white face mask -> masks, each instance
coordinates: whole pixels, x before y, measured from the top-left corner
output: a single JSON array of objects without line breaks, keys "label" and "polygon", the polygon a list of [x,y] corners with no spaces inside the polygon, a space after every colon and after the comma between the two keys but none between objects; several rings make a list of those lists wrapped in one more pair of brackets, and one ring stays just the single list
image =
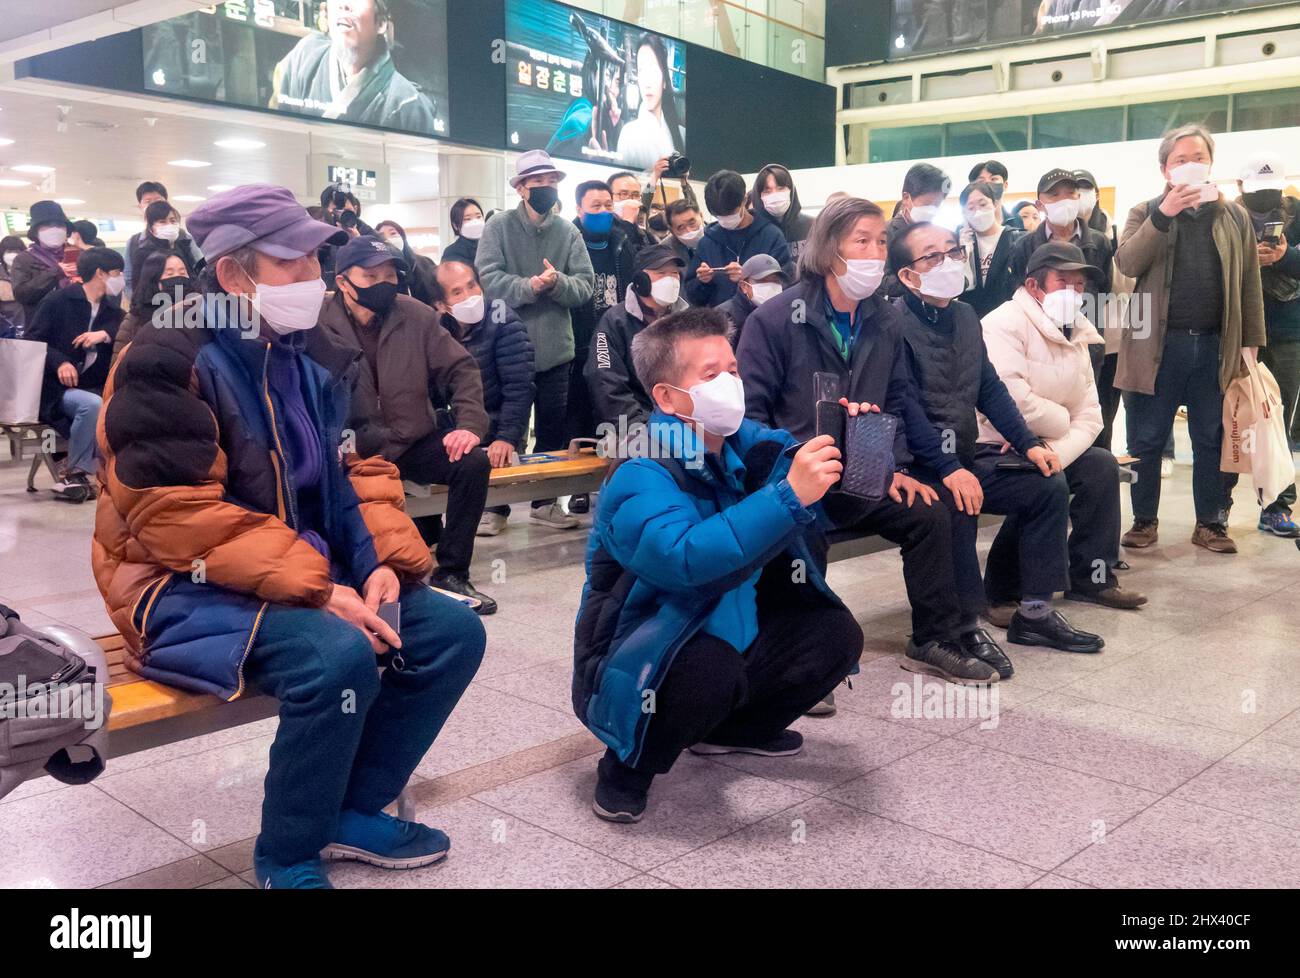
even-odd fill
[{"label": "white face mask", "polygon": [[106,280],[106,294],[115,297],[120,295],[125,289],[126,282],[123,274],[110,275]]},{"label": "white face mask", "polygon": [[326,292],[324,281],[318,277],[307,281],[276,286],[257,283],[253,304],[254,311],[277,334],[284,335],[313,328],[317,325]]},{"label": "white face mask", "polygon": [[846,265],[846,272],[836,276],[837,282],[846,297],[853,301],[861,301],[873,295],[879,287],[884,277],[885,261],[877,259],[843,259]]},{"label": "white face mask", "polygon": [[733,230],[738,229],[743,219],[741,212],[736,214],[724,216],[718,218],[718,224],[725,230]]},{"label": "white face mask", "polygon": [[451,315],[460,323],[466,325],[476,325],[484,319],[485,302],[484,297],[481,293],[469,297],[451,306]]},{"label": "white face mask", "polygon": [[651,286],[651,298],[659,305],[665,308],[673,306],[678,300],[680,296],[681,283],[679,278],[672,276],[668,276],[657,280]]},{"label": "white face mask", "polygon": [[1079,200],[1080,208],[1080,216],[1086,218],[1091,216],[1096,207],[1098,200],[1098,195],[1096,190],[1089,190],[1081,191]]},{"label": "white face mask", "polygon": [[1169,171],[1169,179],[1171,184],[1175,186],[1181,185],[1196,186],[1208,182],[1211,169],[1210,165],[1197,162],[1186,162]]},{"label": "white face mask", "polygon": [[779,219],[785,216],[791,206],[792,198],[792,191],[783,189],[762,194],[761,197],[764,207],[771,216]]},{"label": "white face mask", "polygon": [[927,223],[932,222],[939,212],[940,208],[936,205],[914,205],[910,211],[910,221],[913,223]]},{"label": "white face mask", "polygon": [[47,248],[59,248],[64,246],[67,240],[67,233],[66,228],[54,226],[40,229],[37,233],[37,238],[39,243]]},{"label": "white face mask", "polygon": [[384,239],[389,246],[399,251],[403,250],[405,242],[400,234],[393,233],[388,235],[384,235]]},{"label": "white face mask", "polygon": [[8,252],[3,255],[4,264],[8,267],[12,267],[13,264],[19,252]]},{"label": "white face mask", "polygon": [[1074,224],[1078,219],[1080,211],[1080,203],[1078,199],[1069,198],[1045,204],[1045,209],[1048,221],[1059,228]]},{"label": "white face mask", "polygon": [[1084,298],[1082,294],[1072,289],[1061,289],[1046,294],[1042,301],[1042,306],[1047,316],[1056,324],[1062,326],[1069,326],[1073,324],[1082,308]]},{"label": "white face mask", "polygon": [[154,225],[151,230],[153,235],[158,238],[169,242],[173,242],[178,239],[180,232],[180,226],[176,224],[168,223]]},{"label": "white face mask", "polygon": [[469,240],[479,240],[484,232],[485,224],[485,220],[480,218],[467,220],[462,223],[461,230],[461,236]]},{"label": "white face mask", "polygon": [[989,230],[993,226],[995,218],[992,210],[981,209],[974,211],[967,211],[965,216],[968,224],[973,228],[976,233],[983,233]]},{"label": "white face mask", "polygon": [[694,247],[702,238],[704,234],[703,228],[686,232],[676,236],[678,240],[688,247]]},{"label": "white face mask", "polygon": [[965,289],[965,270],[963,264],[951,258],[945,258],[942,264],[931,270],[920,274],[920,291],[922,295],[937,299],[952,299],[962,294]]},{"label": "white face mask", "polygon": [[722,373],[708,382],[696,385],[688,390],[673,388],[691,396],[694,407],[694,415],[681,415],[699,424],[706,432],[719,437],[729,437],[737,432],[745,416],[745,403],[743,385],[739,378],[729,373]]},{"label": "white face mask", "polygon": [[614,212],[618,218],[628,223],[635,223],[641,209],[641,204],[640,200],[634,199],[627,199],[616,202],[613,207]]},{"label": "white face mask", "polygon": [[761,305],[767,301],[780,295],[784,290],[780,283],[751,283],[752,296],[752,300],[756,306]]}]

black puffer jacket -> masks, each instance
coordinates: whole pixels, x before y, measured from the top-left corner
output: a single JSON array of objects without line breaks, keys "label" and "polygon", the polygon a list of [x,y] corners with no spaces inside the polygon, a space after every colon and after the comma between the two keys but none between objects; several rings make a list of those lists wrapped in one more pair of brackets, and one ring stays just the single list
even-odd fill
[{"label": "black puffer jacket", "polygon": [[[113,343],[123,318],[121,310],[107,301],[101,301],[92,324],[90,303],[81,285],[69,285],[50,294],[41,303],[26,328],[25,339],[47,343],[45,374],[42,387],[40,419],[62,431],[67,422],[61,408],[61,399],[66,388],[58,378],[58,370],[65,363],[71,363],[78,372],[77,388],[97,394],[102,393],[112,360]],[[104,331],[110,336],[107,342],[90,349],[73,347],[74,339],[89,330]],[[86,367],[85,362],[92,349],[96,355],[90,366]]]},{"label": "black puffer jacket", "polygon": [[515,312],[503,303],[495,302],[488,305],[483,321],[468,328],[445,313],[440,319],[443,325],[477,361],[482,379],[484,403],[491,423],[484,445],[502,439],[521,450],[527,435],[529,418],[535,394],[534,369],[534,353],[526,328]]}]

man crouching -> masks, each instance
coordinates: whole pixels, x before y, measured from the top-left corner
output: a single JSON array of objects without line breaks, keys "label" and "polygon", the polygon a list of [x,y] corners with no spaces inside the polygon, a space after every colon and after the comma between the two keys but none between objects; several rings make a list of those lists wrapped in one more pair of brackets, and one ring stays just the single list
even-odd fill
[{"label": "man crouching", "polygon": [[[645,328],[632,342],[632,358],[637,377],[654,402],[646,455],[620,464],[603,490],[587,553],[587,577],[576,627],[573,702],[578,717],[609,747],[599,764],[593,809],[599,818],[617,822],[640,821],[654,775],[668,772],[684,748],[698,754],[745,753],[784,757],[801,751],[802,736],[786,727],[828,694],[854,668],[862,651],[863,635],[852,615],[829,588],[810,545],[821,499],[841,475],[840,452],[825,435],[798,448],[790,435],[744,419],[744,396],[725,316],[705,307],[670,315]],[[853,415],[869,406],[849,405]]]}]

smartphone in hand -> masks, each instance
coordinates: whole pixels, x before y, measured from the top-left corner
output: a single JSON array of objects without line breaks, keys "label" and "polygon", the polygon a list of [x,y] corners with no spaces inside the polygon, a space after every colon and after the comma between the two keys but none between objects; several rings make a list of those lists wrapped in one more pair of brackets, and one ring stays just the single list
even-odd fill
[{"label": "smartphone in hand", "polygon": [[401,607],[399,602],[389,602],[380,605],[377,611],[377,616],[383,621],[396,633],[400,636],[400,617]]}]

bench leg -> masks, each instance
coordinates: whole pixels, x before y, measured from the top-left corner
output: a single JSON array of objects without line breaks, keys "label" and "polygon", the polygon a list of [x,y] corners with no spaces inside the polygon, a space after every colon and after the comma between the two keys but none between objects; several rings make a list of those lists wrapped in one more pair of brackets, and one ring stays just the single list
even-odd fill
[{"label": "bench leg", "polygon": [[29,492],[36,492],[35,481],[36,476],[42,461],[45,457],[44,452],[38,452],[33,458],[28,474],[26,489]]}]

